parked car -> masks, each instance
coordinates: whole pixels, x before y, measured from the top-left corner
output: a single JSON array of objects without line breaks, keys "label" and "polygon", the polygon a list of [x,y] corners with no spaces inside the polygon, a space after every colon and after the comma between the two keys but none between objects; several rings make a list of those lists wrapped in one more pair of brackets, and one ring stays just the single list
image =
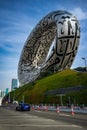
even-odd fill
[{"label": "parked car", "polygon": [[16,107],[16,110],[19,111],[30,111],[30,105],[25,103],[19,103],[19,106]]}]

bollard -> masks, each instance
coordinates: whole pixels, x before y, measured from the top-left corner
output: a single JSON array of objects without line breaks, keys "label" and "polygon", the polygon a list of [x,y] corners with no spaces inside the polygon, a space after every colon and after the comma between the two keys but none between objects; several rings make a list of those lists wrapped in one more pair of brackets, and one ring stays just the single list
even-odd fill
[{"label": "bollard", "polygon": [[45,112],[49,111],[48,110],[47,106],[45,106]]},{"label": "bollard", "polygon": [[74,114],[74,111],[72,106],[71,111],[72,116],[74,116],[75,112]]},{"label": "bollard", "polygon": [[37,110],[39,111],[40,110],[40,106],[38,104]]},{"label": "bollard", "polygon": [[34,105],[32,105],[31,109],[34,110]]},{"label": "bollard", "polygon": [[56,112],[59,113],[60,112],[59,107],[57,107]]}]

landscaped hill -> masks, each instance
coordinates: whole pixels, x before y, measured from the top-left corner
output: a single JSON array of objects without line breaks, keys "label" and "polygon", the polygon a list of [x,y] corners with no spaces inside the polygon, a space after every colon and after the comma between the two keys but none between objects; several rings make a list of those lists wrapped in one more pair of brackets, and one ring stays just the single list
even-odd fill
[{"label": "landscaped hill", "polygon": [[[58,98],[61,98],[56,96],[56,95],[49,96],[51,95],[46,96],[45,93],[50,90],[54,90],[56,89],[70,87],[82,85],[80,86],[87,86],[87,73],[85,72],[78,72],[74,70],[65,70],[54,74],[47,77],[45,77],[41,79],[39,79],[29,84],[27,84],[17,89],[13,92],[11,92],[11,99],[13,99],[13,96],[16,100],[20,101],[24,99],[25,102],[30,103],[52,103],[56,104],[54,103],[60,104],[60,99]],[[68,103],[68,98],[70,97],[71,102],[73,103],[80,104],[85,103],[83,104],[87,105],[87,89],[83,90],[82,90],[78,92],[74,92],[66,94],[63,98],[63,102],[64,104]]]}]

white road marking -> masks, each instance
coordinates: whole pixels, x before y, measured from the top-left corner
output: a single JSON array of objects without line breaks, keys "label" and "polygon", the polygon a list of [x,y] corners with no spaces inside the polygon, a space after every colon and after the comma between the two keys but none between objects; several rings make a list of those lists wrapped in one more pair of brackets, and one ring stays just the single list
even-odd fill
[{"label": "white road marking", "polygon": [[[58,113],[59,116],[63,116],[72,117],[72,115],[64,114]],[[44,111],[39,111],[35,110],[36,112],[41,113],[47,113]],[[54,115],[52,112],[51,115]]]},{"label": "white road marking", "polygon": [[[22,127],[30,127],[28,126],[33,127],[65,127],[63,128],[68,127],[73,128],[71,127],[78,128],[83,128],[81,126],[73,125],[53,125],[49,124],[51,125],[46,124],[45,126],[45,124],[43,125],[31,124],[17,124],[19,125],[13,124],[3,124],[4,126],[9,126]],[[1,124],[1,125],[2,125],[2,124]]]},{"label": "white road marking", "polygon": [[72,117],[72,115],[64,114],[60,114],[58,115],[63,116]]}]

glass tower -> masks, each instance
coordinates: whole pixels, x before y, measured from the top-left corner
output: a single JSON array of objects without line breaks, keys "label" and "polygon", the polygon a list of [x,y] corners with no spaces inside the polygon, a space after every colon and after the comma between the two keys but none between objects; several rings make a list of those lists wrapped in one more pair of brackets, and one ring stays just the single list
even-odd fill
[{"label": "glass tower", "polygon": [[12,79],[11,90],[13,90],[18,87],[18,80],[16,79]]}]

